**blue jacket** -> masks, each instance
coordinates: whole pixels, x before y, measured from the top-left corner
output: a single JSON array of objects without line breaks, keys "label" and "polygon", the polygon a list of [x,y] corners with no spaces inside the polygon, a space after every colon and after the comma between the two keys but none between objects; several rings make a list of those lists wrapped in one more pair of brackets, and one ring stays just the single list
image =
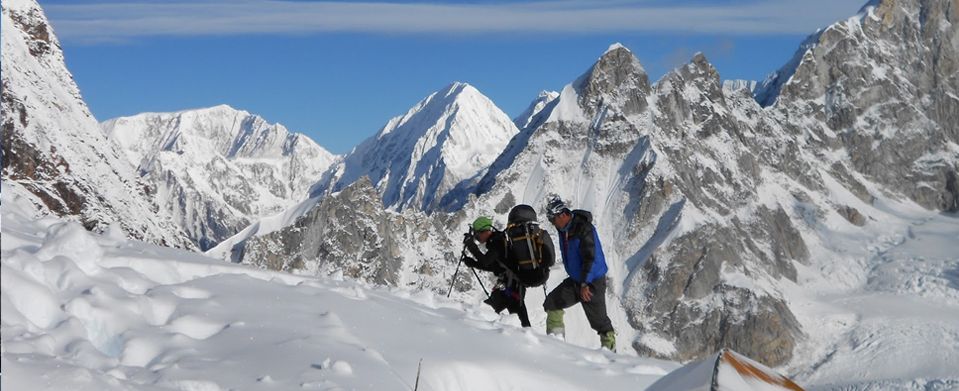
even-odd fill
[{"label": "blue jacket", "polygon": [[581,283],[591,283],[600,277],[604,276],[608,270],[598,233],[592,224],[590,211],[576,210],[572,212],[572,219],[566,228],[559,230],[559,240],[561,252],[565,269],[572,279]]}]

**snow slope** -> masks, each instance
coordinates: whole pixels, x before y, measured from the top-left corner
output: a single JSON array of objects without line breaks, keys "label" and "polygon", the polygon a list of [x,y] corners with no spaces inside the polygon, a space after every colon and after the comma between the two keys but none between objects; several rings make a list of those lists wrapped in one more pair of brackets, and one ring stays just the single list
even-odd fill
[{"label": "snow slope", "polygon": [[98,236],[73,223],[52,218],[32,219],[23,200],[3,185],[2,306],[3,389],[14,390],[55,390],[172,389],[176,390],[335,389],[411,390],[422,359],[419,390],[552,390],[641,389],[679,365],[673,363],[582,348],[504,323],[485,306],[460,304],[428,292],[396,288],[378,288],[359,283],[257,270],[182,251],[127,240],[114,232]]},{"label": "snow slope", "polygon": [[815,223],[824,232],[812,249],[814,262],[799,272],[800,286],[786,287],[790,303],[808,336],[797,347],[795,359],[783,369],[799,382],[813,389],[871,390],[876,389],[920,390],[959,390],[959,304],[959,215],[932,213],[912,203],[896,203],[881,198],[871,207],[861,205],[871,222],[857,230],[839,217],[823,219]]}]

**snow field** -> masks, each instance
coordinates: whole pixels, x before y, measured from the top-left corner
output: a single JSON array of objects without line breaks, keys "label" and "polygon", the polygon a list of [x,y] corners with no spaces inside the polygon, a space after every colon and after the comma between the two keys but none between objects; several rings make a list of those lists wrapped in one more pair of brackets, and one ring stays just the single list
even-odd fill
[{"label": "snow field", "polygon": [[2,257],[3,387],[9,389],[161,389],[190,390],[267,389],[410,389],[422,358],[420,390],[548,389],[553,390],[612,389],[644,387],[679,365],[578,347],[542,334],[540,329],[522,329],[510,324],[515,316],[499,317],[480,304],[466,305],[426,292],[262,271],[189,253],[87,232],[77,223],[31,219],[4,184]]}]

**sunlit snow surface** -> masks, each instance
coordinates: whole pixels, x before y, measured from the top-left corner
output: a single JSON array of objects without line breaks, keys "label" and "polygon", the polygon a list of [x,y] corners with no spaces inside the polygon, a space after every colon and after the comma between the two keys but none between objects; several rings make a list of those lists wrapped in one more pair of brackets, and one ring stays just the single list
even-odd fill
[{"label": "sunlit snow surface", "polygon": [[94,235],[76,224],[53,219],[33,220],[18,195],[23,191],[4,185],[2,217],[2,306],[3,388],[8,390],[147,389],[201,390],[254,389],[344,389],[409,390],[415,382],[418,362],[422,360],[420,390],[530,390],[641,389],[680,365],[578,347],[542,334],[541,330],[525,330],[503,322],[485,306],[460,304],[428,292],[373,287],[356,283],[257,270],[185,252],[126,240],[117,234]]}]

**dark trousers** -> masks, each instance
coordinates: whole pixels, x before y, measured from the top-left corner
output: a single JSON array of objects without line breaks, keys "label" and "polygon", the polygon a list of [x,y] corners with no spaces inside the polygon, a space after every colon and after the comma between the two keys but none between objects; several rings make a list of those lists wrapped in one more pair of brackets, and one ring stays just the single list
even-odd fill
[{"label": "dark trousers", "polygon": [[567,278],[558,286],[548,294],[544,302],[544,309],[548,311],[566,309],[578,303],[582,303],[583,309],[591,327],[601,335],[614,330],[606,311],[605,297],[606,285],[606,276],[595,279],[591,284],[591,291],[593,295],[589,302],[582,302],[580,295],[580,283],[571,278]]},{"label": "dark trousers", "polygon": [[521,323],[522,327],[531,327],[525,300],[526,288],[521,286],[516,286],[509,289],[497,286],[491,293],[489,298],[483,302],[489,305],[498,313],[505,309],[510,313],[516,313]]},{"label": "dark trousers", "polygon": [[525,297],[521,305],[521,306],[517,312],[517,314],[521,322],[521,326],[525,328],[531,327],[531,324],[529,318],[527,309],[525,305]]}]

